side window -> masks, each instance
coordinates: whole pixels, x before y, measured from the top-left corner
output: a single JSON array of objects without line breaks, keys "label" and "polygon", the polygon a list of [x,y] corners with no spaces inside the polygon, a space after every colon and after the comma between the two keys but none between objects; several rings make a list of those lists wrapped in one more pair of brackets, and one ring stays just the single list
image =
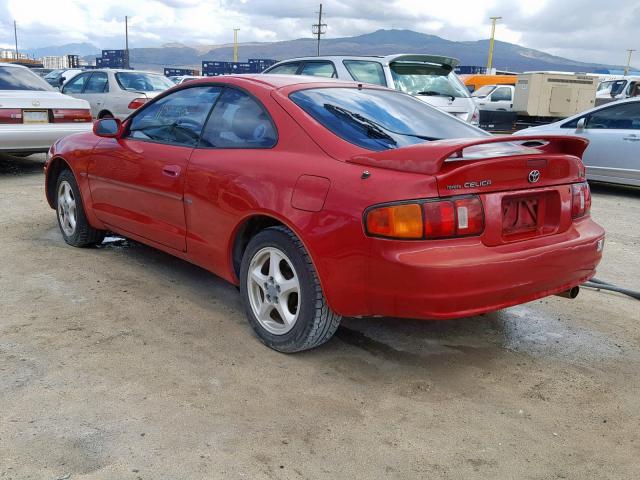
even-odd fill
[{"label": "side window", "polygon": [[630,102],[616,105],[596,111],[589,115],[587,122],[587,128],[592,129],[623,129],[640,130],[640,102]]},{"label": "side window", "polygon": [[220,95],[222,88],[210,86],[188,88],[172,93],[142,108],[133,118],[130,124],[128,134],[128,138],[185,146],[195,146],[199,141],[203,126],[212,107]]},{"label": "side window", "polygon": [[511,101],[512,97],[511,89],[507,87],[498,87],[491,95],[491,101]]},{"label": "side window", "polygon": [[301,72],[301,75],[317,76],[319,77],[336,78],[337,76],[333,63],[328,61],[314,61],[310,62],[306,62]]},{"label": "side window", "polygon": [[382,65],[378,62],[359,60],[344,60],[343,63],[345,67],[353,79],[360,82],[387,86],[387,84]]},{"label": "side window", "polygon": [[269,148],[274,146],[278,140],[276,130],[269,116],[263,106],[247,94],[239,90],[227,88],[221,96],[207,122],[202,135],[201,146],[205,147],[228,148]]},{"label": "side window", "polygon": [[577,127],[578,121],[586,117],[577,117],[572,120],[565,123],[561,125],[561,128],[567,128],[576,129]]},{"label": "side window", "polygon": [[296,74],[300,64],[299,62],[292,62],[280,65],[264,73],[271,74],[292,74],[290,75]]},{"label": "side window", "polygon": [[108,92],[108,81],[107,74],[102,72],[93,73],[87,82],[83,93],[93,93],[91,94]]},{"label": "side window", "polygon": [[69,94],[75,94],[82,93],[85,84],[91,75],[91,73],[83,73],[85,74],[80,74],[71,79],[63,88],[62,93]]}]

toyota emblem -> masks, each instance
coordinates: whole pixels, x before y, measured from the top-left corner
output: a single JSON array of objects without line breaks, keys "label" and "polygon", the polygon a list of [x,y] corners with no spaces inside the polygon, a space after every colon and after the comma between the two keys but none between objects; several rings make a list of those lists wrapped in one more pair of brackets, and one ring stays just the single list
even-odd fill
[{"label": "toyota emblem", "polygon": [[540,171],[538,170],[533,170],[529,173],[528,178],[529,183],[535,183],[539,181],[540,177]]}]

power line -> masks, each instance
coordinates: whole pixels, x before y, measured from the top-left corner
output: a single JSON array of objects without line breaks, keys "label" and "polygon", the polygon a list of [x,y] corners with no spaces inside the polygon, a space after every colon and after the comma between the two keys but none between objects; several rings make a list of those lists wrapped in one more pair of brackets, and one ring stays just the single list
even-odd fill
[{"label": "power line", "polygon": [[317,36],[317,56],[320,56],[320,46],[321,36],[325,34],[327,28],[327,24],[322,23],[322,3],[319,7],[318,18],[318,23],[312,25],[312,33]]}]

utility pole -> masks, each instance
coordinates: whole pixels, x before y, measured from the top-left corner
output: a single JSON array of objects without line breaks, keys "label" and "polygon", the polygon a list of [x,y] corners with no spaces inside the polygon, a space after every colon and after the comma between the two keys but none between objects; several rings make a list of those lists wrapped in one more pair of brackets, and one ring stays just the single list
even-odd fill
[{"label": "utility pole", "polygon": [[129,49],[128,34],[128,16],[125,16],[125,53],[126,57],[125,64],[125,68],[129,69],[130,67]]},{"label": "utility pole", "polygon": [[18,44],[17,33],[17,24],[15,20],[14,21],[14,32],[15,46],[15,50],[16,60],[20,59],[19,58]]},{"label": "utility pole", "polygon": [[495,32],[496,24],[497,20],[503,18],[499,16],[489,17],[492,21],[492,27],[490,40],[487,67],[487,74],[491,74],[491,70],[493,65],[493,56],[494,46]]},{"label": "utility pole", "polygon": [[326,33],[327,24],[322,23],[322,3],[319,7],[318,18],[318,23],[312,25],[312,33],[317,36],[317,56],[320,56],[320,47],[321,35]]},{"label": "utility pole", "polygon": [[630,69],[631,59],[632,53],[636,51],[635,49],[628,49],[626,50],[628,53],[628,59],[627,64],[624,70],[624,76],[628,75],[628,73]]},{"label": "utility pole", "polygon": [[234,33],[233,54],[233,62],[236,63],[238,62],[238,34],[237,32],[241,29],[239,28],[233,28]]}]

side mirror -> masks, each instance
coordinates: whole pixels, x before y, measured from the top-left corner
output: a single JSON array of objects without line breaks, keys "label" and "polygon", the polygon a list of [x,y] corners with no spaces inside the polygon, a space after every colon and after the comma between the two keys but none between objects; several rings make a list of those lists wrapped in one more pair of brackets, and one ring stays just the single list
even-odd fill
[{"label": "side mirror", "polygon": [[581,131],[585,129],[586,125],[586,117],[583,117],[579,119],[576,125],[576,131]]},{"label": "side mirror", "polygon": [[94,134],[100,137],[109,138],[116,138],[120,136],[122,128],[122,124],[119,119],[111,118],[106,118],[98,120],[94,123],[93,130]]}]

